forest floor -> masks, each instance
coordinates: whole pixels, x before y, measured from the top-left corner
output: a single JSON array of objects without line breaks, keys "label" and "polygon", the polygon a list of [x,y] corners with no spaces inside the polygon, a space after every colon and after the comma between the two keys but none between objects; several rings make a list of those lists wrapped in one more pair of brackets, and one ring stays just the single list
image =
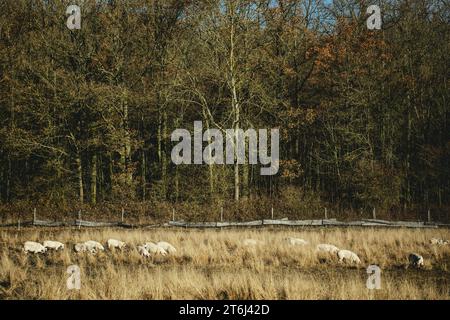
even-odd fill
[{"label": "forest floor", "polygon": [[[121,229],[44,229],[31,228],[19,230],[0,229],[0,299],[450,299],[450,245],[440,246],[430,244],[430,238],[450,239],[450,229],[310,228],[295,229],[279,228],[213,230],[158,229],[125,230]],[[107,249],[97,254],[75,253],[72,248],[75,243],[88,240],[95,240],[104,244],[111,238],[125,241],[129,246],[123,251],[111,251]],[[149,241],[167,241],[177,248],[177,253],[164,257],[142,258],[135,247]],[[318,243],[328,243],[356,252],[361,259],[361,265],[340,264],[336,255],[317,253],[315,249]],[[24,241],[41,241],[53,240],[65,243],[66,247],[64,251],[41,254],[27,254],[22,251]],[[381,267],[381,290],[369,290],[366,286],[368,275],[366,269],[371,263]],[[66,283],[68,277],[67,268],[72,265],[80,266],[81,273],[81,290],[68,290]],[[424,256],[424,267],[419,269],[408,267],[408,255],[413,252]],[[305,246],[290,246],[285,237],[303,238],[310,243]],[[250,238],[264,242],[256,246],[244,246],[243,241]]]}]

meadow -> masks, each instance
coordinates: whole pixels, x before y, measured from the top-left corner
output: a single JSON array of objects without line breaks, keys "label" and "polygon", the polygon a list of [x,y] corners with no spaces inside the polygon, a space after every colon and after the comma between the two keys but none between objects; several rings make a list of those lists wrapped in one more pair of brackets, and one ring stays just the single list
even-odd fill
[{"label": "meadow", "polygon": [[[430,238],[450,239],[450,229],[330,228],[308,228],[296,229],[280,228],[208,230],[164,229],[42,229],[30,228],[20,230],[6,229],[0,230],[0,299],[342,299],[450,299],[450,246],[439,246],[430,244]],[[75,253],[72,248],[75,243],[88,240],[95,240],[105,244],[109,238],[120,239],[129,245],[124,251],[111,251],[107,249],[94,255],[87,253]],[[162,240],[172,243],[178,250],[175,254],[163,257],[142,258],[136,250],[136,246],[145,242]],[[328,243],[356,252],[361,259],[361,265],[341,264],[334,255],[317,253],[315,248],[318,243]],[[65,243],[66,247],[64,251],[41,254],[27,254],[22,251],[23,242],[32,241],[56,240]],[[366,286],[367,274],[366,267],[376,263],[381,269],[381,290],[369,290]],[[71,265],[78,265],[81,270],[81,290],[68,290],[66,286],[67,268]],[[408,267],[408,254],[413,252],[424,256],[424,267],[419,269]],[[303,238],[310,243],[305,246],[289,246],[285,237]],[[248,238],[264,241],[262,245],[250,247],[243,246],[243,240]]]}]

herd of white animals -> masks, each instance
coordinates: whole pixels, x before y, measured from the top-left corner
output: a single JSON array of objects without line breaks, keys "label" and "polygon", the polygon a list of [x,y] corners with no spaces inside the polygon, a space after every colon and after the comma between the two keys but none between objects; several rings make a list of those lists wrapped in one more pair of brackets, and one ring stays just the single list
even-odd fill
[{"label": "herd of white animals", "polygon": [[[349,250],[341,249],[334,245],[330,244],[318,244],[316,247],[316,252],[320,252],[332,255],[336,255],[340,263],[360,264],[361,261],[357,254]],[[423,267],[424,263],[424,258],[420,255],[416,253],[410,253],[408,256],[409,265],[418,268]],[[284,239],[289,245],[294,246],[298,245],[301,246],[305,246],[309,245],[309,242],[303,239],[290,237]],[[262,245],[265,243],[259,240],[249,239],[245,239],[242,243],[246,246],[253,246]],[[430,240],[430,245],[436,245],[443,246],[449,244],[448,240],[434,238]]]},{"label": "herd of white animals", "polygon": [[[142,257],[150,257],[156,255],[164,256],[176,253],[176,248],[171,244],[165,241],[161,241],[157,243],[150,242],[137,246],[137,250]],[[315,251],[338,256],[337,257],[341,263],[360,264],[361,261],[357,254],[349,250],[339,248],[331,244],[318,244]],[[66,249],[63,243],[55,241],[44,241],[43,244],[31,241],[27,241],[24,245],[23,250],[28,253],[44,253],[48,250],[52,250],[56,251]],[[74,244],[74,251],[78,253],[87,252],[94,254],[99,251],[103,251],[106,249],[100,242],[90,240],[85,242]],[[424,263],[424,258],[420,255],[412,252],[408,257],[409,265],[416,267],[423,267]],[[108,250],[122,250],[127,247],[127,243],[114,239],[109,239],[106,244]],[[306,246],[310,243],[304,239],[288,237],[284,239],[288,245],[295,246]],[[245,247],[263,245],[263,241],[252,239],[246,239],[242,242]],[[434,238],[430,240],[431,245],[437,245],[441,246],[446,245],[450,242],[446,240]]]},{"label": "herd of white animals", "polygon": [[[176,251],[175,247],[169,243],[164,241],[161,241],[157,243],[148,242],[142,245],[137,246],[137,249],[140,254],[145,257],[149,257],[152,255],[160,255],[165,256],[168,254],[174,254]],[[27,253],[44,253],[50,250],[58,251],[60,250],[64,250],[65,246],[63,243],[55,241],[44,241],[43,244],[31,241],[26,241],[22,250]],[[90,240],[85,242],[74,244],[74,251],[78,253],[87,252],[94,254],[100,251],[104,251],[105,247],[97,241]],[[110,250],[122,250],[127,247],[127,243],[114,239],[109,239],[106,244],[107,248]]]}]

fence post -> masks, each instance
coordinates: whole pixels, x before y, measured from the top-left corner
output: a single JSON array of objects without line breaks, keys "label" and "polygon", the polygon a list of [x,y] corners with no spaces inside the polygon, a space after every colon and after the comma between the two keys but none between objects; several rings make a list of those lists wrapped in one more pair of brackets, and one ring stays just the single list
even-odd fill
[{"label": "fence post", "polygon": [[121,217],[121,222],[123,225],[124,221],[124,209],[122,206]]},{"label": "fence post", "polygon": [[428,220],[429,224],[431,221],[431,216],[430,209],[428,209]]},{"label": "fence post", "polygon": [[271,218],[273,221],[274,217],[274,209],[272,206],[271,211]]},{"label": "fence post", "polygon": [[175,221],[175,210],[173,207],[172,212],[172,221]]},{"label": "fence post", "polygon": [[81,208],[78,212],[78,218],[79,222],[78,227],[79,231],[81,228]]},{"label": "fence post", "polygon": [[221,222],[223,222],[223,207],[221,207]]},{"label": "fence post", "polygon": [[18,220],[18,231],[20,231],[21,223],[20,217]]},{"label": "fence post", "polygon": [[373,219],[376,220],[376,210],[374,206],[373,211]]},{"label": "fence post", "polygon": [[33,225],[35,225],[36,219],[36,208],[34,208],[33,213]]},{"label": "fence post", "polygon": [[328,219],[327,214],[327,210],[326,206],[324,211],[325,219],[326,221]]}]

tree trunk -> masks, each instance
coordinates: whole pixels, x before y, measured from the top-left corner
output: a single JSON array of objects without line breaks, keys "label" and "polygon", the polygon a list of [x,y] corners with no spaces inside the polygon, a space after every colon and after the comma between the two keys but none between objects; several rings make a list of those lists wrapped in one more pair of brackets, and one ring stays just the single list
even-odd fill
[{"label": "tree trunk", "polygon": [[[215,190],[214,183],[214,164],[210,162],[209,165],[209,182],[210,192],[211,200],[214,196],[214,188]],[[204,106],[202,110],[203,116],[205,122],[207,132],[210,128],[210,123],[208,119],[207,114],[205,109],[206,107]],[[212,141],[211,137],[208,137],[208,144],[209,146],[212,142]],[[209,150],[209,156],[211,160],[212,153],[210,148]]]},{"label": "tree trunk", "polygon": [[92,204],[96,204],[97,202],[97,156],[95,153],[92,157],[91,168],[91,202]]},{"label": "tree trunk", "polygon": [[11,193],[11,174],[12,168],[10,155],[8,155],[7,158],[7,164],[6,183],[6,191],[5,196],[6,202],[8,202],[10,201]]},{"label": "tree trunk", "polygon": [[179,195],[179,175],[178,166],[176,166],[175,171],[175,203],[178,203]]},{"label": "tree trunk", "polygon": [[132,173],[129,169],[129,163],[131,159],[131,139],[129,131],[129,127],[128,123],[129,121],[129,117],[128,102],[124,101],[123,105],[124,117],[123,124],[125,132],[125,139],[124,152],[122,156],[122,162],[123,168],[126,172],[127,176],[127,182],[130,187],[132,183]]},{"label": "tree trunk", "polygon": [[142,150],[141,155],[141,180],[142,196],[142,200],[145,201],[146,197],[146,161],[145,150]]},{"label": "tree trunk", "polygon": [[167,127],[167,113],[164,109],[163,111],[163,115],[162,132],[162,174],[163,192],[163,196],[165,200],[167,197],[168,178],[167,169],[168,167],[166,153],[166,147]]},{"label": "tree trunk", "polygon": [[243,166],[243,191],[242,193],[244,197],[248,197],[249,193],[249,164],[247,160],[246,162]]},{"label": "tree trunk", "polygon": [[232,6],[229,8],[230,14],[230,18],[231,22],[230,29],[230,38],[229,75],[230,87],[232,96],[231,98],[232,110],[234,117],[234,149],[235,156],[234,157],[235,162],[234,165],[234,199],[237,203],[240,199],[240,185],[239,166],[237,156],[236,149],[239,144],[239,138],[237,134],[240,127],[240,106],[238,101],[237,90],[236,72],[235,59],[235,16],[235,10],[234,6],[230,4]]},{"label": "tree trunk", "polygon": [[[163,111],[161,107],[159,107],[158,126],[157,141],[158,139],[158,156],[160,165],[161,179],[163,191],[162,190],[164,199],[166,198],[167,192],[166,194],[167,178],[167,167],[165,151],[165,144],[164,142],[166,133],[167,119],[167,114]],[[158,105],[160,100],[158,97]]]},{"label": "tree trunk", "polygon": [[83,175],[81,155],[79,152],[77,155],[76,161],[77,165],[78,178],[79,194],[79,198],[80,204],[83,204],[84,202],[84,192],[83,179]]}]

